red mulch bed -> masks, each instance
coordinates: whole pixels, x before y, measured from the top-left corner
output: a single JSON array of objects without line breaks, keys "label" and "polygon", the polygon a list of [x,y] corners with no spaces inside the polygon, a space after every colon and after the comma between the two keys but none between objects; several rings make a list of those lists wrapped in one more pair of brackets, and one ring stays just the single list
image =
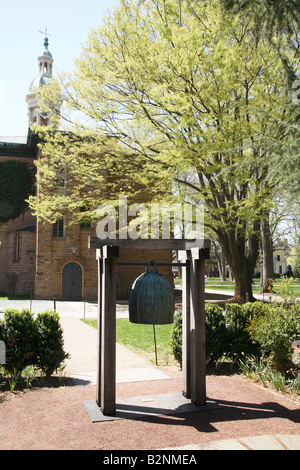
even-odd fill
[{"label": "red mulch bed", "polygon": [[[93,400],[96,396],[96,386],[89,386],[37,387],[24,392],[15,392],[0,403],[0,450],[156,450],[168,447],[176,447],[191,444],[197,444],[203,448],[213,441],[257,435],[274,434],[300,434],[300,403],[258,386],[237,375],[207,375],[207,397],[222,406],[216,409],[170,416],[149,416],[142,419],[92,423],[82,403],[86,400]],[[178,373],[168,380],[163,380],[117,384],[117,397],[126,397],[176,392],[181,392],[181,377]]]}]

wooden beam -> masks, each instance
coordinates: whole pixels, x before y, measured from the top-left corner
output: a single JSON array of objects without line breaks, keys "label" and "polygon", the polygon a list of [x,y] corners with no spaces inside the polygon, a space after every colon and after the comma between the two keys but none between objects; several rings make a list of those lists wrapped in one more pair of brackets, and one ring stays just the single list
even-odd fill
[{"label": "wooden beam", "polygon": [[99,249],[105,246],[117,246],[121,249],[132,249],[155,250],[190,250],[193,248],[200,250],[200,257],[209,258],[210,241],[206,239],[193,240],[185,239],[141,239],[110,239],[102,240],[94,236],[89,237],[88,247],[91,249]]}]

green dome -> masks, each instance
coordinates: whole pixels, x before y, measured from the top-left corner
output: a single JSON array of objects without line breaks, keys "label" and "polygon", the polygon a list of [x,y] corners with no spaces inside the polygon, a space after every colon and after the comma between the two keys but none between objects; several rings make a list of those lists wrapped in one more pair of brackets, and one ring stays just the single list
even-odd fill
[{"label": "green dome", "polygon": [[46,48],[44,49],[40,52],[39,56],[47,56],[52,58],[52,53],[51,55],[50,51]]},{"label": "green dome", "polygon": [[47,36],[44,41],[44,48],[41,52],[39,56],[47,56],[52,58],[52,55],[48,49],[49,42]]},{"label": "green dome", "polygon": [[38,91],[40,87],[50,82],[52,74],[52,68],[53,60],[52,55],[48,49],[48,45],[49,43],[48,38],[45,38],[44,43],[44,50],[43,48],[38,57],[39,65],[39,74],[34,78],[30,84],[29,88],[29,92],[34,92]]},{"label": "green dome", "polygon": [[50,82],[51,78],[49,75],[39,75],[34,78],[29,87],[29,92],[36,91],[42,86]]}]

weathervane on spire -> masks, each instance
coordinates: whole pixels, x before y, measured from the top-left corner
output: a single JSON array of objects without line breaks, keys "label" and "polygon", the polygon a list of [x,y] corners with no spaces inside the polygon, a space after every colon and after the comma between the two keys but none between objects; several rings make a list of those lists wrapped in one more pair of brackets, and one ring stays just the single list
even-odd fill
[{"label": "weathervane on spire", "polygon": [[39,31],[39,33],[41,33],[45,35],[44,44],[45,47],[48,48],[49,40],[48,41],[48,36],[52,36],[47,32],[47,26],[45,29],[45,33],[44,31]]}]

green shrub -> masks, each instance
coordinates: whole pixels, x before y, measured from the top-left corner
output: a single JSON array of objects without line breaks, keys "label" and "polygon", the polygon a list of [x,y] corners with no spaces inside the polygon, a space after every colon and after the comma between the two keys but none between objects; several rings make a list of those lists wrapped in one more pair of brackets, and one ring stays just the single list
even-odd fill
[{"label": "green shrub", "polygon": [[249,302],[242,305],[241,307],[244,312],[245,316],[251,321],[254,316],[254,315],[258,316],[269,310],[269,304],[264,302],[258,301],[254,302]]},{"label": "green shrub", "polygon": [[[207,304],[205,310],[206,308],[206,352],[207,362],[217,362],[222,356],[224,352],[224,348],[226,347],[226,327],[222,310],[219,306]],[[171,346],[174,357],[182,364],[182,313],[180,310],[175,317],[173,327],[171,333]]]},{"label": "green shrub", "polygon": [[239,358],[245,355],[254,354],[258,354],[258,346],[251,338],[248,328],[254,311],[256,311],[259,307],[249,303],[242,305],[230,303],[225,305],[225,320],[227,328],[227,347],[225,351],[230,356]]},{"label": "green shrub", "polygon": [[178,311],[174,317],[174,321],[171,332],[171,337],[170,344],[172,352],[175,358],[180,364],[181,367],[182,365],[182,311]]},{"label": "green shrub", "polygon": [[49,377],[61,364],[69,355],[64,352],[63,347],[63,333],[59,321],[59,317],[58,313],[51,311],[47,311],[38,314],[35,323],[37,339],[37,347],[36,351],[37,359],[36,365]]},{"label": "green shrub", "polygon": [[265,357],[267,358],[269,366],[276,371],[284,372],[294,367],[292,361],[292,345],[293,341],[300,338],[300,305],[292,305],[287,309],[281,306],[274,306],[270,305],[268,309],[254,316],[249,327],[249,331],[252,339],[258,342]]},{"label": "green shrub", "polygon": [[35,366],[42,370],[46,375],[51,375],[62,363],[68,356],[63,349],[63,337],[62,330],[59,323],[59,316],[56,312],[48,311],[38,314],[36,318],[26,309],[20,311],[12,309],[7,309],[4,315],[4,319],[0,324],[0,339],[4,341],[6,346],[6,363],[3,368],[10,374],[19,375],[28,366]]},{"label": "green shrub", "polygon": [[[261,302],[245,303],[241,306],[236,304],[226,304],[225,312],[217,305],[207,303],[205,307],[206,317],[206,354],[207,362],[216,362],[225,354],[231,357],[262,356],[267,360],[268,368],[282,373],[296,367],[292,362],[292,342],[300,338],[300,305],[291,305],[287,308],[276,305],[271,305]],[[182,333],[182,316],[180,312],[172,331],[172,351],[177,360],[181,363]]]},{"label": "green shrub", "polygon": [[0,339],[4,341],[6,346],[6,361],[5,368],[8,372],[13,373],[21,372],[26,366],[35,363],[36,359],[35,353],[36,345],[35,341],[36,339],[33,315],[26,309],[19,311],[15,309],[7,309],[4,315],[4,319],[0,331],[1,336]]},{"label": "green shrub", "polygon": [[208,363],[216,363],[224,354],[227,350],[228,344],[228,335],[224,316],[222,308],[220,306],[212,304],[206,304],[205,308],[206,318],[206,357]]}]

